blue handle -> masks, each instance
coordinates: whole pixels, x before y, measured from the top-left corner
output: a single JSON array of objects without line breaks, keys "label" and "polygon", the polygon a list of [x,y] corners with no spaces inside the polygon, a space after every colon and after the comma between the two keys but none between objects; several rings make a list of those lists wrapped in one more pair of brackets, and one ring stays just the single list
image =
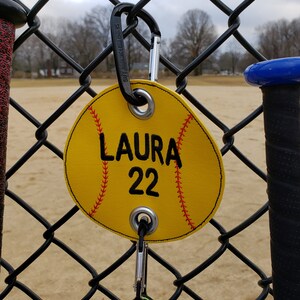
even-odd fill
[{"label": "blue handle", "polygon": [[266,61],[261,62],[254,64],[250,66],[245,70],[244,75],[246,80],[249,84],[262,87],[278,85],[284,85],[295,84],[300,83],[300,57],[289,57],[287,58],[283,58]]}]

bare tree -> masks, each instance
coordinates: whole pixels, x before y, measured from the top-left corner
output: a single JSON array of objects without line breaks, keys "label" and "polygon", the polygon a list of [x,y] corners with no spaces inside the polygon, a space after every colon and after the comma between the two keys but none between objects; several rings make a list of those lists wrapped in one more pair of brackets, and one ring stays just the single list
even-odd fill
[{"label": "bare tree", "polygon": [[[111,40],[110,21],[111,11],[111,7],[96,6],[81,19],[76,21],[56,19],[48,17],[43,18],[42,22],[41,31],[44,34],[56,45],[63,50],[82,66],[85,67],[110,44]],[[52,76],[54,71],[60,68],[61,60],[57,54],[51,50],[40,40],[37,37],[33,36],[20,47],[14,57],[14,64],[19,70],[30,74],[44,70],[45,75]],[[128,59],[130,69],[140,70],[149,60],[149,54],[131,33],[125,40],[125,48]],[[100,65],[97,69],[103,71],[110,71],[113,67],[113,61],[112,54],[105,59],[105,63]],[[150,31],[140,18],[137,29],[144,38],[148,39],[150,35]]]},{"label": "bare tree", "polygon": [[293,49],[293,55],[298,56],[300,56],[300,42],[299,38],[300,34],[300,18],[296,18],[298,19],[294,19],[290,24],[290,34],[291,32],[290,41],[291,46]]},{"label": "bare tree", "polygon": [[[126,53],[127,53],[127,56],[129,68],[131,70],[138,71],[136,70],[145,71],[146,68],[147,69],[149,61],[149,53],[131,33],[124,41]],[[136,29],[150,44],[150,31],[144,21],[140,19],[138,19],[138,25]]]},{"label": "bare tree", "polygon": [[[186,65],[193,60],[211,44],[215,40],[216,36],[216,30],[214,25],[211,20],[210,16],[205,12],[199,9],[194,9],[186,12],[181,20],[178,24],[178,30],[176,35],[170,46],[171,48],[171,55],[174,60],[180,65]],[[195,75],[202,74],[202,64],[200,67],[195,69]]]},{"label": "bare tree", "polygon": [[[93,40],[93,45],[97,48],[99,53],[108,46],[111,41],[110,19],[113,6],[102,6],[98,5],[85,15],[83,22],[86,32],[85,31],[86,38],[88,34]],[[145,61],[146,51],[140,44],[133,36],[134,35],[130,35],[124,40],[125,48],[128,60],[129,68],[132,69],[139,63]],[[146,27],[145,23],[140,19],[137,30],[146,38],[149,34]],[[112,59],[110,56],[106,58],[106,66],[105,71],[109,71],[112,66]],[[90,55],[94,56],[97,54],[89,48]],[[122,25],[125,29],[126,24]],[[79,46],[77,44],[77,49]]]},{"label": "bare tree", "polygon": [[300,19],[296,19],[291,22],[285,19],[282,19],[277,21],[267,23],[258,28],[257,30],[259,34],[258,37],[258,42],[261,52],[269,59],[299,55],[300,44],[299,40],[300,28]]},{"label": "bare tree", "polygon": [[102,51],[105,47],[107,47],[110,42],[111,39],[110,34],[110,18],[112,10],[112,7],[108,6],[102,6],[98,5],[85,15],[84,19],[84,23],[85,25],[98,43],[99,47]]},{"label": "bare tree", "polygon": [[75,61],[79,62],[80,65],[84,67],[88,65],[99,51],[99,46],[98,42],[94,37],[94,36],[86,25],[84,19],[76,22],[70,21],[64,26],[63,31],[64,40],[63,42],[62,49],[68,53]]},{"label": "bare tree", "polygon": [[248,51],[244,51],[239,62],[239,68],[242,72],[243,71],[249,66],[253,64],[258,62]]},{"label": "bare tree", "polygon": [[234,74],[239,71],[240,71],[239,66],[239,64],[242,58],[242,50],[240,45],[236,40],[232,40],[228,43],[227,47],[227,51],[221,54],[220,53],[219,62],[219,67],[221,71],[226,71],[229,73]]},{"label": "bare tree", "polygon": [[25,76],[32,76],[33,73],[38,73],[38,71],[40,67],[40,61],[41,63],[40,57],[46,54],[45,53],[45,52],[41,42],[37,37],[33,35],[24,42],[17,50],[14,54],[14,58],[13,62],[14,68],[14,72],[18,71],[22,71],[23,72]]},{"label": "bare tree", "polygon": [[[61,47],[63,46],[65,37],[64,33],[64,29],[67,24],[66,20],[62,18],[58,18],[52,17],[46,16],[48,17],[43,17],[41,24],[41,30],[56,46]],[[40,43],[38,51],[40,53],[37,57],[39,64],[39,68],[42,69],[47,70],[47,76],[50,77],[57,73],[59,66],[60,60],[58,55],[44,44]],[[54,71],[54,74],[51,72]]]},{"label": "bare tree", "polygon": [[[57,73],[58,68],[59,70],[61,60],[57,54],[53,51],[42,41],[33,34],[29,39],[26,40],[16,52],[14,58],[14,66],[15,70],[22,71],[29,74],[37,73],[35,74],[51,77]],[[75,23],[61,19],[47,17],[43,17],[40,31],[57,46],[68,52],[71,56],[75,57],[77,49],[74,46],[73,39],[73,34],[77,32]]]},{"label": "bare tree", "polygon": [[[86,28],[89,33],[89,35],[93,36],[94,41],[99,53],[108,46],[111,40],[110,27],[110,18],[113,6],[105,6],[97,5],[89,12],[85,15],[84,20],[84,24]],[[108,71],[110,69],[111,59],[109,56],[106,60],[106,64],[105,71]]]}]

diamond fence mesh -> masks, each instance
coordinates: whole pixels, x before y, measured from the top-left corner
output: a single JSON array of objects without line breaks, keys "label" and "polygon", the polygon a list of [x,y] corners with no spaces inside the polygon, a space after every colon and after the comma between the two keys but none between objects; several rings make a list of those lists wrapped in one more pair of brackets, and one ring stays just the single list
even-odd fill
[{"label": "diamond fence mesh", "polygon": [[[106,64],[106,60],[112,52],[112,45],[108,44],[86,67],[82,66],[40,29],[39,13],[52,1],[39,0],[30,10],[20,1],[14,1],[26,11],[28,28],[15,40],[14,52],[24,45],[33,34],[70,68],[79,73],[77,86],[72,85],[59,87],[36,86],[23,89],[12,89],[10,103],[6,198],[4,219],[0,299],[131,299],[135,297],[133,288],[136,245],[101,228],[83,216],[70,200],[65,187],[63,171],[63,148],[70,127],[83,106],[106,86],[106,81],[93,78],[93,72],[100,64]],[[234,11],[218,0],[213,0],[216,9],[228,16],[228,29],[218,36],[216,40],[189,64],[180,69],[162,54],[159,61],[174,75],[174,82],[168,84],[190,101],[214,135],[224,158],[226,177],[226,189],[222,204],[216,215],[205,228],[187,239],[171,243],[149,245],[149,255],[147,293],[154,299],[273,299],[269,241],[268,205],[266,193],[266,181],[264,152],[263,113],[260,92],[252,88],[236,86],[226,87],[199,87],[189,84],[186,78],[230,37],[234,37],[258,62],[266,59],[239,33],[240,16],[254,1],[242,1]],[[145,49],[150,50],[150,43],[129,23],[124,38],[134,37]],[[139,12],[148,1],[141,1],[133,8],[139,18]],[[227,94],[223,101],[221,94],[225,90]],[[110,0],[114,6],[120,2]]]}]

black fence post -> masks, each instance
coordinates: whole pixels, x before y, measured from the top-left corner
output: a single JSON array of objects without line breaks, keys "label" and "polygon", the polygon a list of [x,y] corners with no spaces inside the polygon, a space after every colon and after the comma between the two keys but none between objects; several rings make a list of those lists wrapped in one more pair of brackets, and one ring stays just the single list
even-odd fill
[{"label": "black fence post", "polygon": [[10,76],[12,58],[13,46],[15,35],[15,28],[24,25],[26,21],[26,13],[20,5],[10,0],[0,0],[0,259],[1,257],[2,241],[3,223],[4,201],[5,188],[6,182],[5,178],[6,158],[7,131],[8,115],[9,92]]},{"label": "black fence post", "polygon": [[293,57],[261,62],[248,67],[245,73],[246,80],[251,84],[260,86],[263,94],[263,101],[266,144],[266,157],[268,177],[269,214],[270,220],[271,250],[274,300],[300,300],[300,294],[300,57]]}]

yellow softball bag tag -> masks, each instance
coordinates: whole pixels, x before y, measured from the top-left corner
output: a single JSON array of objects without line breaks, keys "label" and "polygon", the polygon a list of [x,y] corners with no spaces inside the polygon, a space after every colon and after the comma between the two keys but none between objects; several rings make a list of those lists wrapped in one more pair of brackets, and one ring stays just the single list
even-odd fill
[{"label": "yellow softball bag tag", "polygon": [[64,151],[65,178],[70,194],[83,213],[98,224],[114,232],[131,240],[138,240],[137,227],[138,219],[145,214],[153,224],[151,231],[144,237],[147,242],[163,242],[181,239],[193,233],[205,225],[212,218],[220,203],[224,187],[224,172],[221,155],[215,142],[203,124],[181,96],[158,83],[146,80],[133,80],[131,84],[132,89],[147,101],[146,106],[140,107],[129,104],[125,101],[118,85],[110,87],[99,94],[82,110],[69,134]]}]

